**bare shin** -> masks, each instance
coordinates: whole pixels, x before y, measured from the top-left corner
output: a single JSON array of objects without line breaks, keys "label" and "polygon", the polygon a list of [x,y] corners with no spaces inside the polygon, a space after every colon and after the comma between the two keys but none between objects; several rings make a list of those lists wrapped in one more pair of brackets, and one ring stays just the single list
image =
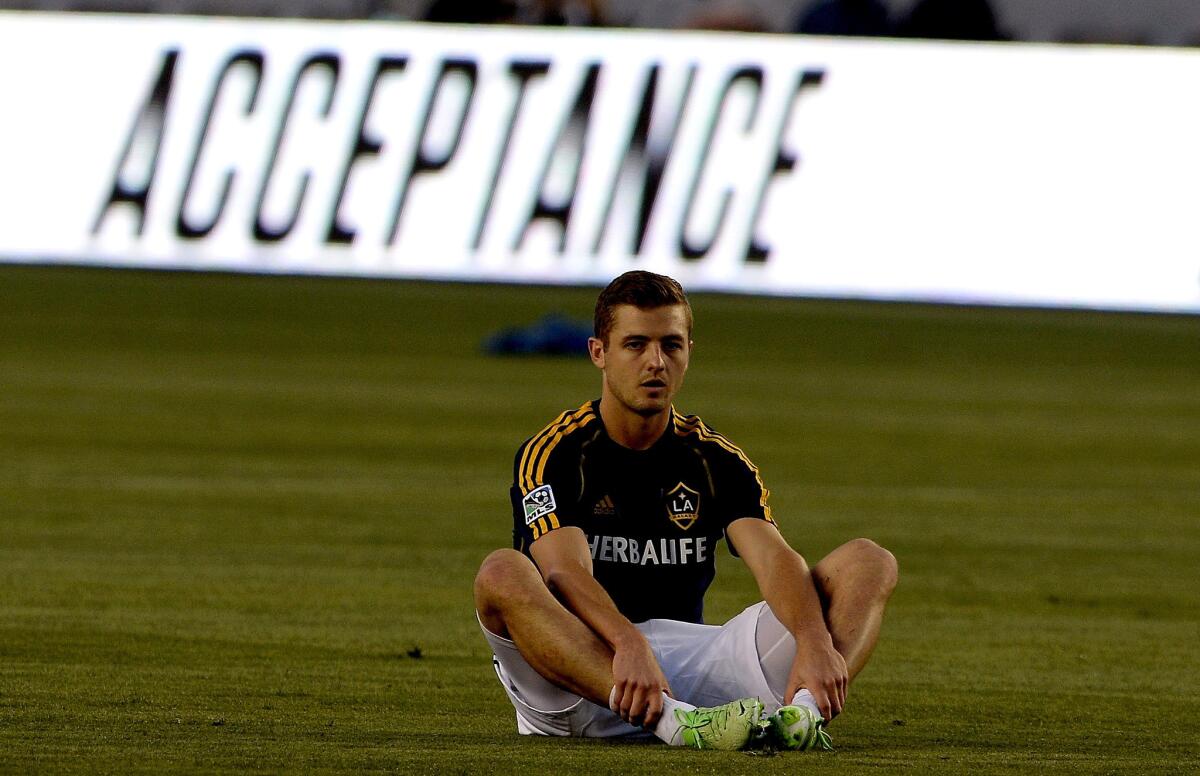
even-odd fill
[{"label": "bare shin", "polygon": [[814,581],[822,601],[827,626],[832,637],[834,646],[846,661],[851,681],[864,668],[877,643],[886,605],[898,581],[898,568],[894,555],[869,539],[856,539],[839,547],[819,562],[813,569]]}]

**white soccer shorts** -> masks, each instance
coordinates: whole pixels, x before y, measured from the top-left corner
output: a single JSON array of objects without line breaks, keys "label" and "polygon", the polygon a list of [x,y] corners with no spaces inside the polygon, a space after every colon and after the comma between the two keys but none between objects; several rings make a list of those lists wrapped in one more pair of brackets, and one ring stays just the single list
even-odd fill
[{"label": "white soccer shorts", "polygon": [[[764,704],[768,715],[779,709],[783,687],[773,692],[763,674],[756,645],[756,628],[766,626],[787,633],[763,601],[749,607],[723,625],[704,625],[661,619],[635,625],[647,639],[677,699],[698,706],[715,706],[746,697],[758,697]],[[600,706],[552,684],[530,667],[511,640],[492,633],[479,624],[492,648],[494,669],[516,712],[518,732],[527,735],[594,737],[650,735],[647,731],[624,722],[606,706]]]}]

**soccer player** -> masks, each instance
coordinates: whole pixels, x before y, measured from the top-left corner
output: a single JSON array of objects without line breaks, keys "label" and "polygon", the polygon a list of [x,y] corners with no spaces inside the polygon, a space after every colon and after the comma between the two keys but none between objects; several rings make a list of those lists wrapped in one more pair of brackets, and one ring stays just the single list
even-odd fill
[{"label": "soccer player", "polygon": [[[898,578],[893,555],[867,538],[844,543],[810,569],[777,529],[759,471],[739,448],[695,416],[678,414],[671,403],[683,383],[692,351],[692,311],[682,288],[672,278],[635,270],[616,278],[598,297],[589,355],[602,374],[601,398],[564,413],[519,447],[513,466],[514,549],[495,550],[483,562],[473,587],[479,622],[494,653],[493,666],[516,711],[518,730],[524,734],[603,737],[651,733],[669,744],[733,750],[757,743],[792,749],[830,748],[824,726],[843,710],[849,683],[864,667],[877,641],[884,609]],[[764,598],[721,626],[702,624],[703,597],[714,576],[716,543],[723,538],[750,569]]]}]

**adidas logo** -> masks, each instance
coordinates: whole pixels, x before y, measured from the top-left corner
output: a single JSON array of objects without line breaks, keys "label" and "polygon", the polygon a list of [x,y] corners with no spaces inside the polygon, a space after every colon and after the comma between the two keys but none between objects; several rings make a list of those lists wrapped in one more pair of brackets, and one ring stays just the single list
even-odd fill
[{"label": "adidas logo", "polygon": [[597,516],[611,516],[616,514],[615,506],[610,496],[606,495],[596,503],[593,510],[593,514]]}]

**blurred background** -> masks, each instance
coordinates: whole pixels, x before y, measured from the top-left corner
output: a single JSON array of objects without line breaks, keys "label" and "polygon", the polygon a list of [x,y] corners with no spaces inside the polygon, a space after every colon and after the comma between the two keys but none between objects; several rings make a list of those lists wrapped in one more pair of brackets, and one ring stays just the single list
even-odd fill
[{"label": "blurred background", "polygon": [[284,3],[271,0],[0,0],[0,9],[149,13],[299,18],[424,20],[445,22],[574,25],[622,27],[716,29],[782,33],[1047,42],[1181,46],[1200,45],[1200,7],[1192,0],[1049,0],[773,0],[543,0],[306,0]]}]

